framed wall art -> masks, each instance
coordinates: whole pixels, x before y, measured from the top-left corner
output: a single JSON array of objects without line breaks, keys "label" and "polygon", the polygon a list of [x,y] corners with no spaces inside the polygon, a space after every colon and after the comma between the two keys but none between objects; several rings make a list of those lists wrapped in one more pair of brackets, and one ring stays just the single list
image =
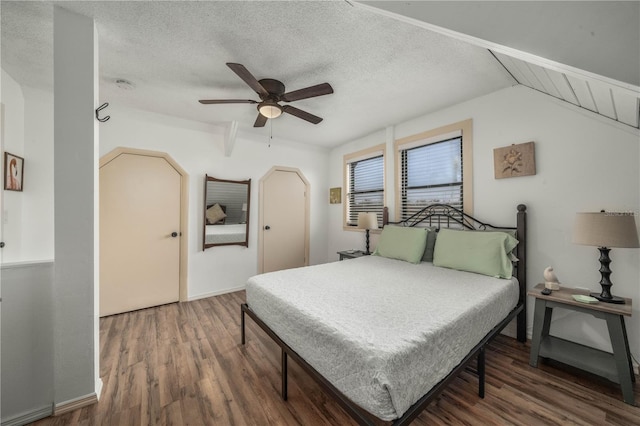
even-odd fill
[{"label": "framed wall art", "polygon": [[534,142],[526,142],[528,143],[516,144],[508,146],[494,149],[494,173],[495,179],[509,178],[514,177],[536,175],[535,154],[535,149]]},{"label": "framed wall art", "polygon": [[23,191],[24,158],[5,152],[4,155],[4,168],[5,172],[4,181],[4,189],[11,191]]},{"label": "framed wall art", "polygon": [[330,188],[330,196],[329,198],[330,204],[340,204],[341,202],[341,187],[337,187],[333,188]]}]

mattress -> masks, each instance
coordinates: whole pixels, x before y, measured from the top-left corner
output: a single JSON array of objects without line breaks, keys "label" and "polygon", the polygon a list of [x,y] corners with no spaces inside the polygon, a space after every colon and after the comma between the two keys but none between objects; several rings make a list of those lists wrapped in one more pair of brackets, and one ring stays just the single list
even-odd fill
[{"label": "mattress", "polygon": [[501,279],[437,267],[427,262],[416,264],[375,256],[367,256],[355,259],[263,274],[249,278],[246,288],[247,304],[280,338],[354,403],[383,420],[391,420],[401,417],[404,412],[450,372],[472,350],[474,346],[516,306],[519,292],[517,281]]},{"label": "mattress", "polygon": [[244,242],[246,238],[246,224],[227,224],[223,225],[206,225],[205,244],[214,244],[231,243]]}]

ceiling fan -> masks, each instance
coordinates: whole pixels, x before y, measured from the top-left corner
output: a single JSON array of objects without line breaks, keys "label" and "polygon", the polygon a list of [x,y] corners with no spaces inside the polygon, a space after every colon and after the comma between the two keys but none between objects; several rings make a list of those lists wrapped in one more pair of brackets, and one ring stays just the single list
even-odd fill
[{"label": "ceiling fan", "polygon": [[244,103],[257,104],[257,108],[259,113],[253,127],[263,127],[269,118],[275,118],[279,116],[284,112],[302,119],[314,124],[320,123],[323,119],[319,117],[297,108],[290,105],[280,105],[279,102],[290,102],[330,94],[334,92],[330,84],[324,83],[285,93],[285,85],[280,81],[273,79],[265,79],[257,80],[242,64],[234,63],[225,64],[233,71],[249,86],[257,93],[261,101],[237,99],[217,100],[198,100],[202,104],[221,104]]}]

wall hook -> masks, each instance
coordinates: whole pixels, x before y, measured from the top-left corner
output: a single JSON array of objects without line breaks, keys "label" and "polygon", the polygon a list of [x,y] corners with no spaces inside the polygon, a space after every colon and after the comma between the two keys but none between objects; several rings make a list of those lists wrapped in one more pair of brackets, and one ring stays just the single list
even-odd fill
[{"label": "wall hook", "polygon": [[101,106],[97,108],[95,112],[96,114],[96,119],[101,122],[105,122],[109,120],[110,118],[110,116],[105,116],[104,118],[100,118],[99,116],[99,112],[109,106],[109,103],[104,102]]}]

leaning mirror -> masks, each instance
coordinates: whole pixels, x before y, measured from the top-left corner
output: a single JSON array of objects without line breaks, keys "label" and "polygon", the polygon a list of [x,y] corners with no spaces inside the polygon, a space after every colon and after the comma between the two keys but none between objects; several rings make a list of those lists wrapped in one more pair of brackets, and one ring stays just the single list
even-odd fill
[{"label": "leaning mirror", "polygon": [[226,245],[239,245],[248,247],[250,191],[251,180],[238,181],[219,179],[205,175],[203,250],[210,247]]}]

